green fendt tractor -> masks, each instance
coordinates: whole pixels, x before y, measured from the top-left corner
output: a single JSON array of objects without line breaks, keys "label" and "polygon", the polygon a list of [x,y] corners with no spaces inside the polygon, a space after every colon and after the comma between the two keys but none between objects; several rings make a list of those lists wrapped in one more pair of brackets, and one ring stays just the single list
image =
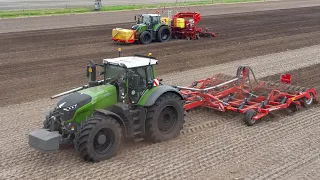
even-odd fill
[{"label": "green fendt tractor", "polygon": [[135,16],[135,18],[136,24],[130,29],[117,28],[113,29],[112,34],[112,40],[120,42],[130,43],[139,42],[142,44],[148,44],[152,42],[152,41],[165,42],[169,41],[171,38],[171,30],[167,23],[162,23],[161,20],[161,15],[159,14],[143,14]]},{"label": "green fendt tractor", "polygon": [[133,30],[136,30],[136,35],[139,39],[141,43],[145,44],[149,44],[152,40],[156,40],[160,42],[166,42],[170,40],[171,36],[171,31],[168,25],[164,24],[161,23],[161,16],[158,14],[143,14],[141,15],[135,16],[136,23],[137,24],[132,27]]},{"label": "green fendt tractor", "polygon": [[[123,137],[139,141],[144,139],[159,142],[172,139],[179,135],[184,123],[184,113],[183,98],[175,88],[159,83],[155,77],[154,66],[158,63],[154,57],[135,55],[133,56],[104,59],[102,64],[95,64],[92,60],[87,67],[87,76],[89,79],[89,84],[51,97],[54,98],[65,95],[67,95],[59,101],[54,109],[48,113],[43,123],[43,128],[34,131],[29,134],[29,145],[35,149],[45,152],[52,152],[59,151],[62,144],[73,144],[81,157],[88,161],[92,161],[96,162],[110,158],[115,155],[121,143]],[[97,66],[102,68],[100,75],[104,77],[102,80],[96,80]]]}]

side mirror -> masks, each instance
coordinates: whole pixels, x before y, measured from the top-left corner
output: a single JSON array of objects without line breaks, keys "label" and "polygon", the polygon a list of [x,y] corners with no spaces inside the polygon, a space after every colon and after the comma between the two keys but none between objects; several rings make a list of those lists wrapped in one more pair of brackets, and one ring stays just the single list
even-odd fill
[{"label": "side mirror", "polygon": [[152,81],[148,81],[147,88],[149,89],[153,88],[154,84],[154,82]]},{"label": "side mirror", "polygon": [[139,86],[140,82],[140,76],[139,76],[135,74],[134,74],[132,78],[134,78],[132,80],[132,84],[133,88],[137,88]]},{"label": "side mirror", "polygon": [[96,77],[96,64],[91,60],[89,65],[87,65],[87,76],[89,80],[89,87],[95,86],[97,84]]}]

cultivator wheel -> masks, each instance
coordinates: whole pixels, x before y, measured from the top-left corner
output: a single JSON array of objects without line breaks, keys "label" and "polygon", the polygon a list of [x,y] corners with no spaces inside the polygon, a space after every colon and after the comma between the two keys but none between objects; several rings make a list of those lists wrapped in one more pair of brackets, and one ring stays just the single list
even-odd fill
[{"label": "cultivator wheel", "polygon": [[251,109],[247,111],[244,115],[244,122],[249,126],[251,126],[255,124],[256,122],[257,121],[252,118],[255,116],[256,116],[257,112],[254,110]]},{"label": "cultivator wheel", "polygon": [[314,102],[314,97],[313,93],[309,93],[310,97],[309,99],[305,97],[300,100],[301,105],[306,108],[310,107]]}]

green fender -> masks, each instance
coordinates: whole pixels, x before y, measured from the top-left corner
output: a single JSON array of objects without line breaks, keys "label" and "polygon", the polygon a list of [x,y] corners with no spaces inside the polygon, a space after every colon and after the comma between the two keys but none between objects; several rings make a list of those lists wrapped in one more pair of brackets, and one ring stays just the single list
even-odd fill
[{"label": "green fender", "polygon": [[124,129],[124,135],[127,136],[127,127],[126,127],[124,122],[122,118],[118,115],[115,113],[108,110],[100,109],[95,109],[94,112],[95,110],[95,114],[102,114],[106,116],[110,116],[116,120],[121,126],[124,126],[123,131]]},{"label": "green fender", "polygon": [[131,28],[136,30],[136,35],[138,39],[142,33],[147,30],[147,26],[144,24],[137,24],[135,25]]},{"label": "green fender", "polygon": [[152,106],[161,95],[167,92],[171,92],[175,93],[181,97],[182,100],[183,98],[181,94],[180,94],[178,90],[170,86],[166,85],[161,85],[159,86],[153,87],[153,88],[146,91],[140,99],[138,103],[138,105],[143,106]]},{"label": "green fender", "polygon": [[158,24],[157,24],[153,27],[153,31],[158,31],[160,27],[164,26],[166,26],[160,23]]}]

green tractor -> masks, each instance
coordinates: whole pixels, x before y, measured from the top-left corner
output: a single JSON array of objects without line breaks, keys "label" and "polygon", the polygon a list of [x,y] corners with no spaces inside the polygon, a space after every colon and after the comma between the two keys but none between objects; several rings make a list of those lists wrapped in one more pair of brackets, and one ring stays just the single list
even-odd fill
[{"label": "green tractor", "polygon": [[117,28],[113,29],[112,34],[112,40],[114,41],[128,43],[140,42],[142,44],[148,44],[152,42],[152,41],[165,42],[169,41],[171,38],[171,30],[169,26],[169,22],[163,20],[169,19],[167,18],[161,18],[161,14],[142,14],[135,16],[135,18],[136,24],[130,29]]},{"label": "green tractor", "polygon": [[[95,64],[92,60],[87,67],[87,76],[89,79],[89,84],[51,97],[54,98],[67,95],[59,101],[54,109],[48,113],[43,123],[43,128],[34,131],[29,134],[29,145],[33,148],[45,152],[55,152],[60,150],[62,144],[72,144],[84,160],[96,162],[109,159],[115,155],[124,137],[135,141],[148,140],[155,142],[159,142],[173,139],[179,135],[184,123],[184,112],[183,99],[178,90],[170,86],[161,84],[155,77],[154,67],[158,62],[154,57],[148,56],[135,55],[133,56],[104,59],[102,64]],[[97,80],[97,67],[101,67],[102,70],[100,74],[104,78],[101,80]]]}]

